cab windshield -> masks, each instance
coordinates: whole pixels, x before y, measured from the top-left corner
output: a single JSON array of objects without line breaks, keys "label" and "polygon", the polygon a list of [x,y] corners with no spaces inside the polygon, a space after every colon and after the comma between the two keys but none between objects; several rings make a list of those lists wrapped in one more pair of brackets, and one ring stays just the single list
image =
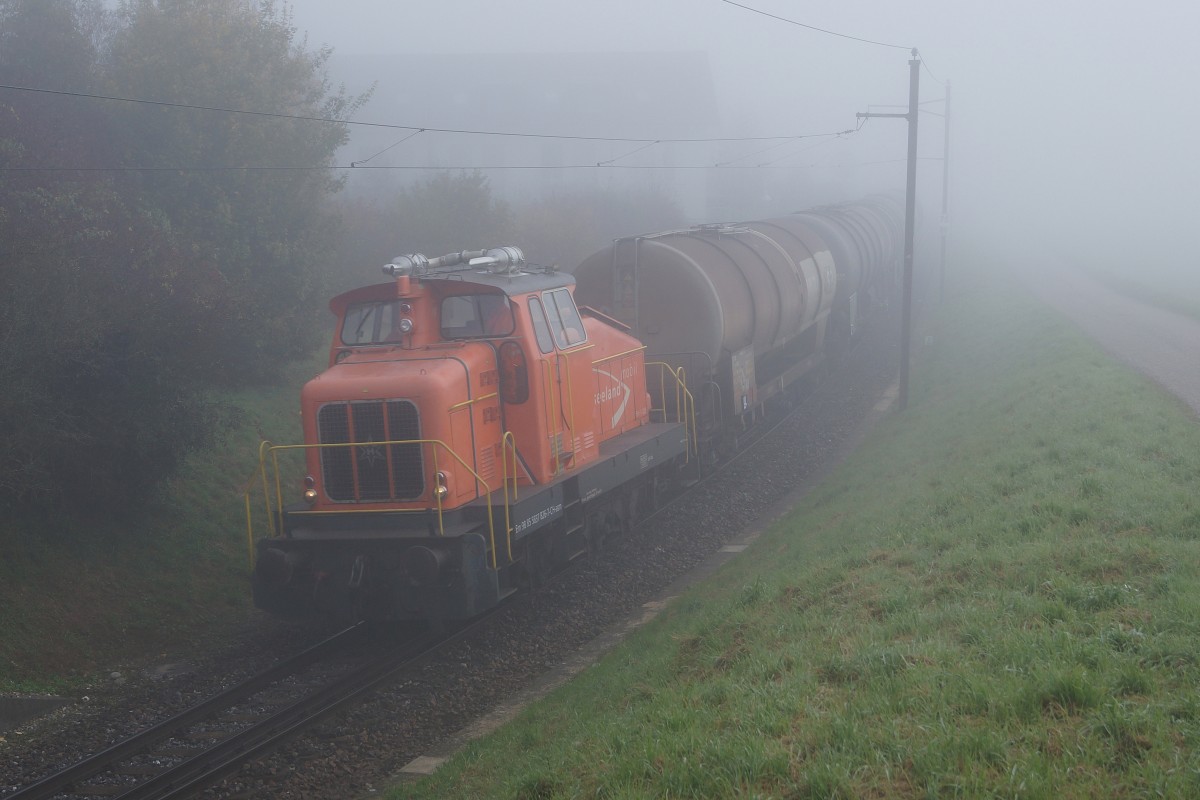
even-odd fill
[{"label": "cab windshield", "polygon": [[341,331],[341,340],[344,345],[396,344],[404,338],[399,323],[403,317],[399,300],[388,301],[363,303],[349,307],[346,312]]}]

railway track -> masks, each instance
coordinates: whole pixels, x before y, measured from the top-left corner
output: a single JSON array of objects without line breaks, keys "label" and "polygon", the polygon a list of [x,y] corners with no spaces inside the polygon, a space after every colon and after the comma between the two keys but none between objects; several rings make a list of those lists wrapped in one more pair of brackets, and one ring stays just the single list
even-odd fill
[{"label": "railway track", "polygon": [[118,798],[125,800],[191,797],[330,715],[353,704],[403,671],[419,665],[443,647],[459,640],[492,615],[487,614],[448,635],[426,634],[355,658],[345,656],[367,640],[366,623],[359,623],[123,741],[6,796],[4,800],[46,800],[50,798]]}]

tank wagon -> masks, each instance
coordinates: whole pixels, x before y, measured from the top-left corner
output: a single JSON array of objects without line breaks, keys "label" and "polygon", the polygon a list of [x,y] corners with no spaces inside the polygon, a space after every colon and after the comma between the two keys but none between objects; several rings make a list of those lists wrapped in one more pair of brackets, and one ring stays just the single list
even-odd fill
[{"label": "tank wagon", "polygon": [[[522,585],[536,583],[556,564],[583,553],[652,502],[658,479],[688,457],[687,425],[649,402],[644,346],[617,322],[574,304],[572,275],[526,264],[519,249],[506,247],[427,258],[419,254],[400,257],[384,268],[393,280],[342,294],[329,303],[338,320],[329,355],[329,368],[302,388],[301,409],[305,445],[263,447],[264,486],[275,535],[259,540],[252,580],[256,605],[283,616],[306,616],[320,612],[367,619],[455,619],[473,617]],[[282,487],[288,457],[302,461],[301,502],[286,505]]]},{"label": "tank wagon", "polygon": [[663,361],[680,371],[696,400],[700,442],[709,454],[729,444],[761,414],[765,403],[791,388],[855,335],[861,316],[890,296],[902,233],[902,210],[898,202],[880,195],[854,204],[827,206],[767,220],[696,227],[620,239],[586,259],[575,271],[579,301],[600,308],[625,325],[646,345],[648,358]]}]

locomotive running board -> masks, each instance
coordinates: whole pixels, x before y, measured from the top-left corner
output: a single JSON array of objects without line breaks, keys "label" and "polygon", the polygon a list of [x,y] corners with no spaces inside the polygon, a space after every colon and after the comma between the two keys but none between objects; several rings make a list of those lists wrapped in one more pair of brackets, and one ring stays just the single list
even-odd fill
[{"label": "locomotive running board", "polygon": [[[600,458],[590,464],[568,471],[542,486],[520,488],[519,498],[510,505],[510,523],[514,542],[564,516],[568,496],[587,502],[632,480],[638,476],[687,453],[689,443],[684,423],[649,423],[600,444]],[[488,498],[484,497],[464,506],[472,517],[487,518]],[[496,520],[497,548],[504,527],[502,516]]]}]

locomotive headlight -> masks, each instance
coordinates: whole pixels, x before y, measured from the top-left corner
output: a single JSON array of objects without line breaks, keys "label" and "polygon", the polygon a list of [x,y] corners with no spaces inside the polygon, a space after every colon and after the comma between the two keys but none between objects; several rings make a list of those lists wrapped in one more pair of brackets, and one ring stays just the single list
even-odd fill
[{"label": "locomotive headlight", "polygon": [[404,335],[412,332],[414,325],[412,320],[408,318],[402,318],[399,322],[399,329]]},{"label": "locomotive headlight", "polygon": [[448,479],[446,473],[439,471],[435,475],[436,481],[435,494],[438,499],[444,499],[448,494]]},{"label": "locomotive headlight", "polygon": [[315,489],[315,481],[314,477],[310,475],[305,477],[304,481],[305,489],[303,493],[304,500],[310,505],[315,504],[317,499],[317,492]]}]

